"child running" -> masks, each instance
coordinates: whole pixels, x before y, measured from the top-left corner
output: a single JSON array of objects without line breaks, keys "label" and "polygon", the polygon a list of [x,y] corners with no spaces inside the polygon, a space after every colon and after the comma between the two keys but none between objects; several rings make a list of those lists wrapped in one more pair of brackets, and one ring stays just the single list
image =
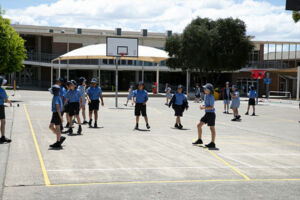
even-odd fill
[{"label": "child running", "polygon": [[99,104],[100,103],[99,98],[101,101],[101,105],[104,106],[104,104],[102,92],[101,88],[98,85],[97,87],[97,82],[98,82],[96,78],[93,78],[91,81],[91,86],[88,88],[87,93],[89,109],[89,121],[88,123],[90,128],[92,128],[92,116],[94,112],[95,123],[94,121],[94,128],[95,128],[99,127],[97,125],[98,116]]},{"label": "child running", "polygon": [[52,102],[52,118],[50,123],[49,128],[56,136],[56,142],[53,144],[49,146],[52,148],[59,148],[63,147],[61,145],[64,141],[66,138],[62,136],[61,135],[61,125],[63,122],[63,117],[61,113],[63,109],[63,106],[62,101],[60,95],[60,86],[56,84],[51,87],[50,90],[50,91],[53,95]]},{"label": "child running", "polygon": [[5,135],[5,124],[6,126],[5,111],[4,102],[9,103],[11,107],[12,105],[11,101],[8,100],[8,97],[5,90],[1,87],[7,83],[7,80],[2,77],[0,77],[0,111],[1,129],[1,134],[0,143],[10,143],[11,141],[11,139],[6,138]]},{"label": "child running", "polygon": [[139,82],[138,85],[138,89],[134,91],[133,96],[133,100],[136,104],[135,103],[135,108],[136,124],[135,129],[138,130],[139,128],[139,118],[142,113],[143,118],[144,117],[146,124],[147,129],[150,129],[150,126],[148,122],[148,119],[146,111],[146,104],[148,100],[148,94],[146,90],[144,88],[144,84],[143,82]]},{"label": "child running", "polygon": [[226,85],[223,92],[224,104],[224,112],[225,114],[229,114],[229,108],[231,97],[230,92],[231,94],[231,91],[229,83],[230,82],[226,82]]},{"label": "child running", "polygon": [[207,84],[203,86],[205,94],[204,99],[204,106],[200,106],[201,111],[202,110],[205,110],[205,115],[201,118],[200,122],[197,126],[198,130],[198,139],[192,144],[197,145],[201,145],[203,144],[202,137],[202,126],[206,124],[210,127],[211,135],[211,141],[210,143],[205,145],[207,148],[216,148],[215,141],[216,136],[215,125],[215,121],[216,117],[215,113],[215,109],[214,105],[215,99],[213,95],[214,91],[214,88],[212,84],[208,83]]},{"label": "child running", "polygon": [[165,91],[166,95],[166,101],[165,105],[169,105],[169,100],[172,98],[171,89],[168,85],[168,83],[166,83]]},{"label": "child running", "polygon": [[252,117],[253,116],[255,116],[255,99],[257,96],[256,90],[255,89],[253,85],[252,87],[251,85],[250,90],[248,94],[249,99],[248,104],[247,113],[246,111],[245,115],[249,115],[249,111],[251,105],[253,109]]},{"label": "child running", "polygon": [[181,123],[181,121],[180,117],[182,117],[185,109],[188,110],[188,102],[186,97],[183,93],[183,86],[181,85],[179,85],[177,89],[177,91],[173,96],[169,104],[169,107],[173,106],[171,107],[174,109],[176,118],[175,127],[175,128],[182,129],[183,127]]},{"label": "child running", "polygon": [[131,100],[132,102],[131,103],[133,106],[134,102],[132,100],[134,89],[133,91],[133,86],[130,86],[129,91],[128,89],[128,94],[126,104],[123,105],[127,106],[129,101]]},{"label": "child running", "polygon": [[73,117],[74,115],[77,120],[78,125],[79,125],[77,133],[78,134],[80,135],[82,132],[82,130],[80,118],[79,116],[80,104],[82,104],[82,97],[80,92],[76,87],[77,84],[75,80],[71,80],[70,88],[71,89],[67,92],[65,101],[64,103],[64,107],[69,100],[69,129],[68,131],[71,136],[73,133],[72,122],[73,124]]},{"label": "child running", "polygon": [[79,79],[79,83],[78,90],[80,91],[82,98],[82,104],[80,105],[81,113],[82,111],[83,120],[83,124],[87,124],[88,122],[86,120],[86,90],[85,92],[86,88],[86,79],[84,77],[80,77]]},{"label": "child running", "polygon": [[234,84],[232,87],[232,94],[231,92],[232,101],[231,106],[230,106],[233,111],[233,116],[235,117],[231,120],[234,121],[238,121],[241,117],[238,112],[238,109],[240,105],[240,98],[238,90],[237,92],[237,88]]}]

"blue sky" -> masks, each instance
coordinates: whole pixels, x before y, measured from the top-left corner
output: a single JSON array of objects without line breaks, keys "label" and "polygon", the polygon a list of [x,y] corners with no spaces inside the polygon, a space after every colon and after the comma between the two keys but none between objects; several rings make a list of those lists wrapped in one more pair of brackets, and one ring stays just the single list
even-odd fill
[{"label": "blue sky", "polygon": [[113,29],[120,26],[124,30],[131,30],[138,31],[143,28],[156,32],[164,32],[167,30],[172,30],[180,33],[190,21],[198,16],[203,17],[208,17],[214,19],[228,17],[239,18],[245,21],[247,28],[247,34],[254,36],[258,40],[300,40],[300,23],[295,24],[292,20],[290,11],[285,11],[285,0],[149,0],[48,0],[1,0],[0,4],[6,12],[5,17],[9,18],[15,23],[37,25],[90,28]]}]

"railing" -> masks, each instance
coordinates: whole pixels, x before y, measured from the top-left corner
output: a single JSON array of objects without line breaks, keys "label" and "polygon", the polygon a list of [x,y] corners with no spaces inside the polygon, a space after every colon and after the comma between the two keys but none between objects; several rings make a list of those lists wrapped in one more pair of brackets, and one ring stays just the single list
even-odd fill
[{"label": "railing", "polygon": [[246,68],[261,69],[266,69],[270,68],[279,69],[293,68],[295,66],[295,62],[294,60],[286,61],[282,61],[279,60],[275,61],[253,61],[249,62],[249,63],[246,67]]},{"label": "railing", "polygon": [[61,55],[57,54],[43,53],[37,53],[27,52],[27,58],[24,60],[26,61],[43,62],[47,63],[51,63],[51,59],[52,60],[58,57],[59,56]]}]

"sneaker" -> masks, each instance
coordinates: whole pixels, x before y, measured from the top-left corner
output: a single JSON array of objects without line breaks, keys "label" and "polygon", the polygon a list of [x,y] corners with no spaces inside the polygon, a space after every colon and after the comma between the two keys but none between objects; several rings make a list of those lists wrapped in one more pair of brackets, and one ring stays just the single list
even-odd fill
[{"label": "sneaker", "polygon": [[236,119],[240,119],[241,117],[242,116],[238,115],[237,114]]},{"label": "sneaker", "polygon": [[225,111],[222,113],[226,114],[228,112]]},{"label": "sneaker", "polygon": [[83,124],[87,124],[89,123],[85,120],[84,119]]},{"label": "sneaker", "polygon": [[97,123],[96,121],[94,124],[94,128],[98,128]]},{"label": "sneaker", "polygon": [[226,113],[229,114],[230,114],[228,110]]},{"label": "sneaker", "polygon": [[211,143],[205,145],[205,147],[210,148],[216,148],[215,143],[211,142]]},{"label": "sneaker", "polygon": [[60,144],[61,144],[65,141],[66,137],[62,137],[64,136],[60,137]]},{"label": "sneaker", "polygon": [[182,124],[179,124],[178,127],[178,129],[182,129],[183,128]]},{"label": "sneaker", "polygon": [[173,126],[176,128],[178,128],[178,124],[177,123]]},{"label": "sneaker", "polygon": [[237,118],[234,118],[230,121],[237,121]]},{"label": "sneaker", "polygon": [[245,115],[249,115],[248,111],[247,113],[246,111]]},{"label": "sneaker", "polygon": [[196,141],[191,144],[195,145],[202,145],[203,143],[202,139],[197,139]]},{"label": "sneaker", "polygon": [[255,116],[255,113],[253,113],[252,116]]},{"label": "sneaker", "polygon": [[73,133],[73,129],[71,128],[69,128],[68,132],[71,136]]},{"label": "sneaker", "polygon": [[68,121],[65,127],[65,128],[69,128],[69,123]]},{"label": "sneaker", "polygon": [[90,119],[88,123],[90,128],[91,126],[92,128],[92,119]]},{"label": "sneaker", "polygon": [[51,145],[49,146],[52,148],[61,148],[61,143],[59,142],[57,142]]},{"label": "sneaker", "polygon": [[168,106],[168,103],[165,103],[166,106]]},{"label": "sneaker", "polygon": [[9,139],[4,136],[3,135],[0,139],[0,143],[10,143],[11,141],[11,139]]},{"label": "sneaker", "polygon": [[64,128],[62,124],[60,126],[61,133],[62,132]]},{"label": "sneaker", "polygon": [[82,131],[82,128],[80,124],[77,132],[77,134],[81,135]]},{"label": "sneaker", "polygon": [[147,129],[150,129],[150,127],[148,123],[146,125]]},{"label": "sneaker", "polygon": [[136,124],[135,129],[136,130],[140,129],[139,128],[138,124]]}]

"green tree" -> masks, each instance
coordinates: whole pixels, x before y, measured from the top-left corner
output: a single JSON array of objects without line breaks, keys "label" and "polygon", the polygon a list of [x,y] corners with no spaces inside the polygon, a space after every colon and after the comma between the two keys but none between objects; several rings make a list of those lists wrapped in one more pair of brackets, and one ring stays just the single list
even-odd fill
[{"label": "green tree", "polygon": [[26,57],[26,50],[24,46],[24,41],[14,29],[11,25],[9,19],[6,19],[2,16],[4,13],[0,6],[0,73],[5,73],[10,74],[14,72],[20,71],[24,67],[22,63],[23,61]]},{"label": "green tree", "polygon": [[227,18],[225,19],[212,20],[207,18],[196,18],[186,27],[181,35],[175,35],[167,39],[165,48],[171,58],[168,60],[167,65],[173,68],[180,68],[184,70],[190,69],[191,70],[200,72],[199,76],[206,76],[211,73],[218,73],[222,71],[229,71],[241,69],[243,67],[247,64],[250,54],[253,48],[253,44],[246,35],[246,27],[244,22],[238,19]]},{"label": "green tree", "polygon": [[297,23],[300,19],[300,12],[298,11],[293,11],[293,12],[292,16],[295,23]]}]

